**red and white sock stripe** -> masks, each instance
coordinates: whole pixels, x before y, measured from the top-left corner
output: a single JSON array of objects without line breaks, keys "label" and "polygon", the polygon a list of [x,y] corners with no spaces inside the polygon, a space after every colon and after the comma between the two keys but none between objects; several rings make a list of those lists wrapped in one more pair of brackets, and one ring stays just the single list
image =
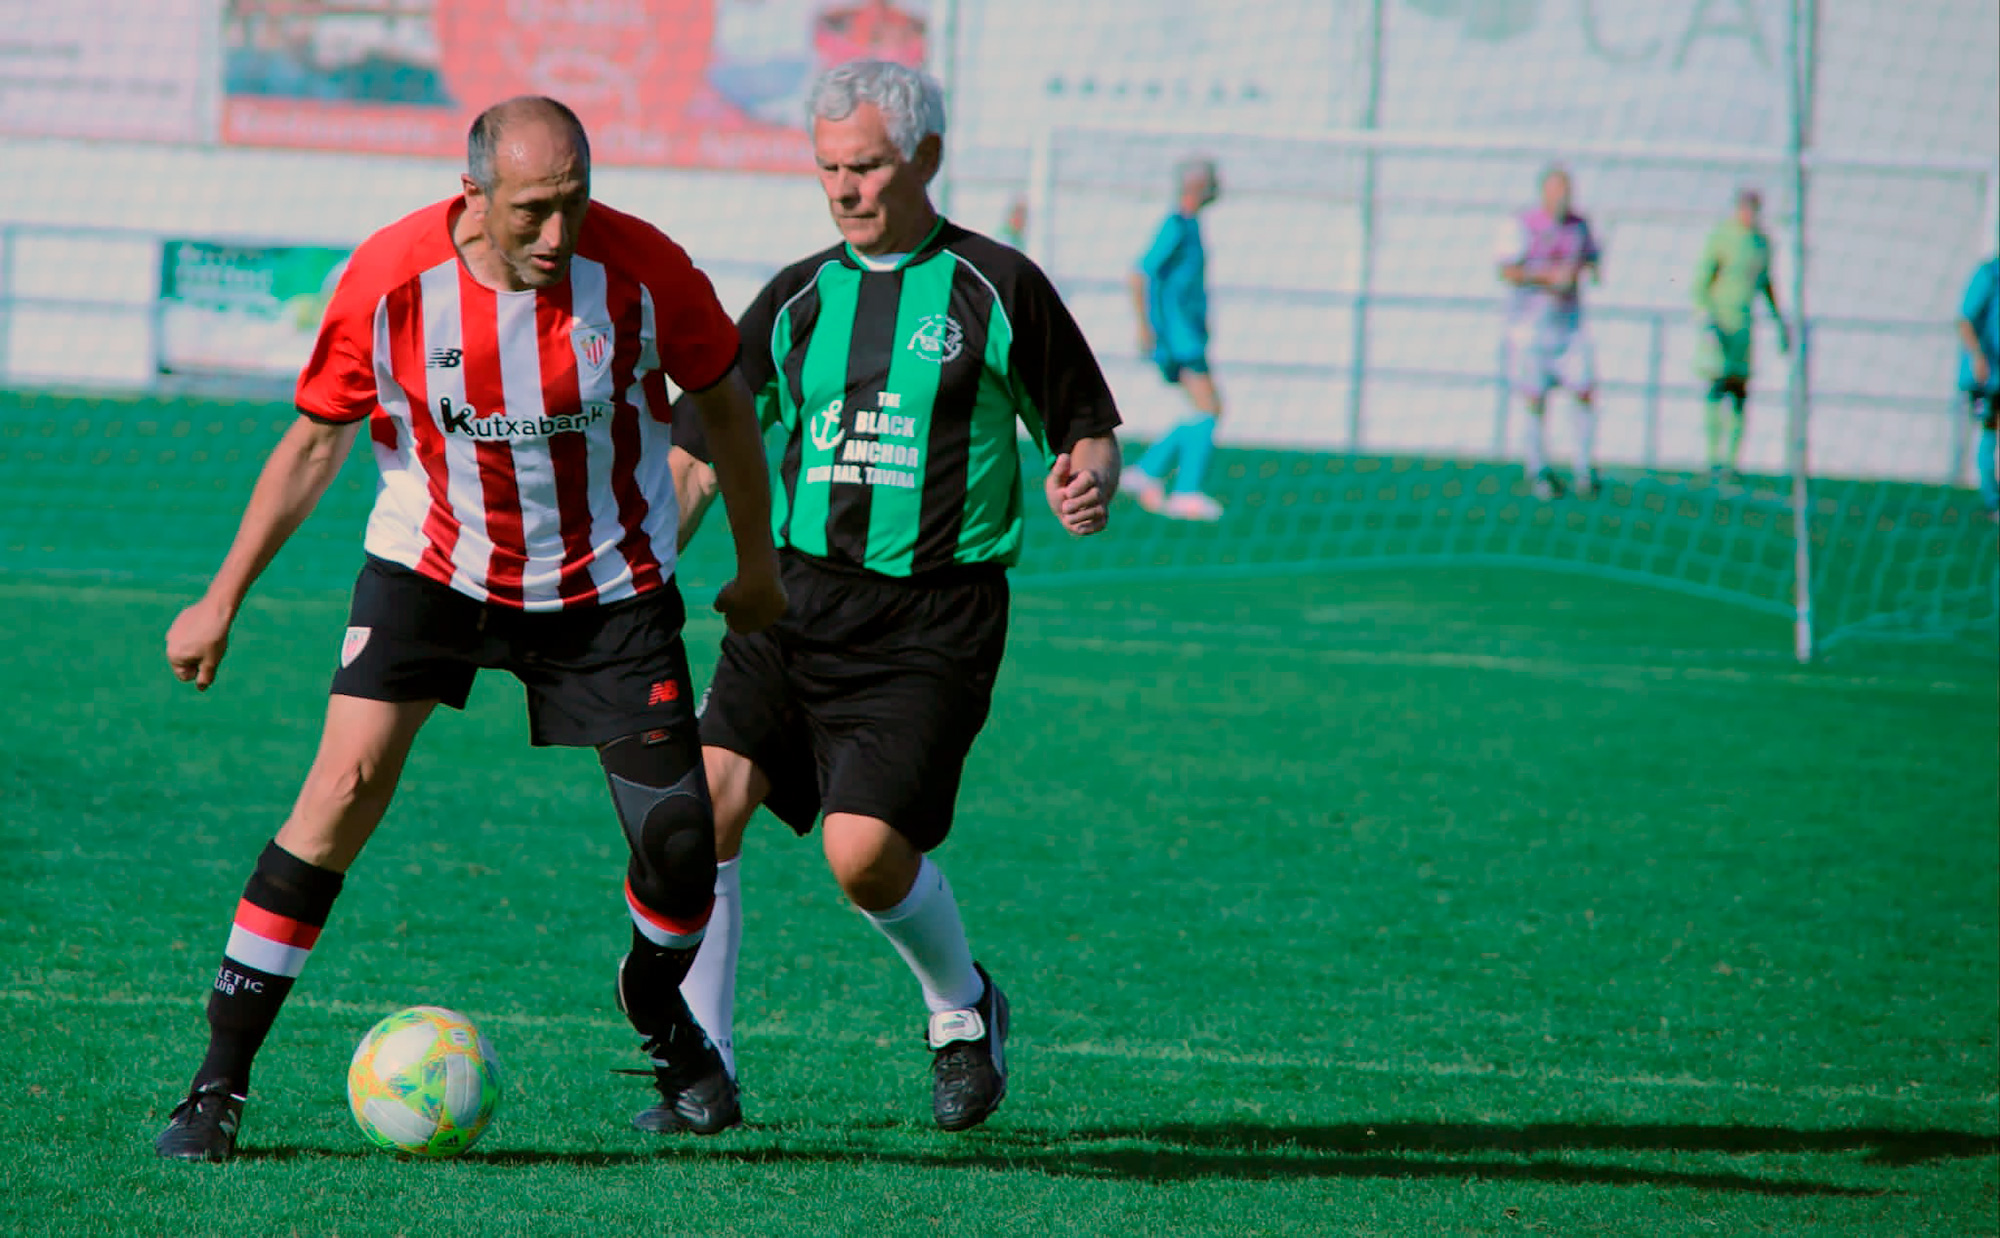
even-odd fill
[{"label": "red and white sock stripe", "polygon": [[228,958],[270,975],[295,978],[300,974],[322,929],[259,907],[245,899],[239,902],[225,952]]},{"label": "red and white sock stripe", "polygon": [[664,949],[692,949],[702,941],[713,907],[712,902],[697,919],[690,921],[678,921],[644,906],[636,896],[628,879],[625,886],[626,901],[635,927],[647,940]]}]

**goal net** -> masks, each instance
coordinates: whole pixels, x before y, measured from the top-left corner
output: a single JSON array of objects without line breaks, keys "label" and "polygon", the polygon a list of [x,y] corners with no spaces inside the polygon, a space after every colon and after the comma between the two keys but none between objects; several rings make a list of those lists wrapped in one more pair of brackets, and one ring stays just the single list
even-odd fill
[{"label": "goal net", "polygon": [[[1995,539],[1975,486],[1981,440],[1956,389],[1957,317],[1974,268],[2000,247],[1994,152],[2000,149],[2000,11],[1985,0],[1830,5],[1804,1],[1285,0],[1234,6],[1187,0],[632,0],[619,4],[406,0],[283,6],[239,0],[74,0],[53,17],[25,0],[0,0],[62,54],[27,58],[0,105],[0,148],[15,171],[0,220],[0,571],[204,575],[221,551],[346,252],[373,229],[456,190],[468,119],[493,100],[538,91],[571,101],[592,131],[594,192],[680,239],[736,311],[776,269],[832,241],[801,121],[804,91],[818,69],[863,54],[925,64],[947,87],[951,126],[935,199],[961,224],[1015,241],[1051,273],[1106,368],[1134,456],[1190,417],[1187,398],[1140,349],[1130,276],[1174,205],[1176,166],[1212,159],[1222,196],[1202,214],[1213,372],[1225,406],[1205,486],[1223,506],[1215,523],[1172,520],[1127,504],[1107,536],[1075,542],[1038,527],[1020,577],[1368,569],[1417,562],[1492,561],[1641,581],[1797,619],[1804,643],[1822,649],[1864,636],[1953,640],[1989,652],[1998,638]],[[1559,163],[1602,248],[1601,279],[1581,288],[1596,370],[1590,461],[1604,482],[1598,497],[1538,498],[1521,463],[1530,421],[1510,386],[1500,245]],[[1786,354],[1768,305],[1753,310],[1748,415],[1739,449],[1710,405],[1694,291],[1705,246],[1746,187],[1758,189],[1778,302],[1800,347]],[[301,581],[340,583],[370,486],[363,458],[300,545],[325,538],[327,571],[296,547],[278,567]],[[1573,483],[1580,425],[1560,390],[1543,418],[1550,465]],[[725,548],[697,541],[685,580],[712,584]]]}]

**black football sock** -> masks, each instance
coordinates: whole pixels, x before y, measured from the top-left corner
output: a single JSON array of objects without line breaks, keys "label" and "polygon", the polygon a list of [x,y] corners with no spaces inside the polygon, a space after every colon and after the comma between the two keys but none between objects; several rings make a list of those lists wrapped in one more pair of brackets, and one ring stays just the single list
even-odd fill
[{"label": "black football sock", "polygon": [[193,1081],[197,1088],[219,1083],[238,1098],[248,1094],[252,1060],[262,1045],[320,933],[344,881],[343,874],[299,860],[273,842],[265,847],[236,909],[228,943],[207,1005],[211,1036],[207,1054]]}]

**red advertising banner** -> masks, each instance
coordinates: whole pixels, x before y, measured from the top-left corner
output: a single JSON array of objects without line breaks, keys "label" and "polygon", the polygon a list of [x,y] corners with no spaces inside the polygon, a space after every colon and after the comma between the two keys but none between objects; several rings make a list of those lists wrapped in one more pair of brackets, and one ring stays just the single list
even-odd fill
[{"label": "red advertising banner", "polygon": [[573,107],[588,129],[598,163],[794,171],[809,166],[803,112],[805,90],[820,70],[868,55],[918,65],[925,59],[930,0],[230,0],[224,16],[225,79],[221,129],[225,143],[450,157],[462,154],[471,117],[493,103],[518,94],[547,94]]}]

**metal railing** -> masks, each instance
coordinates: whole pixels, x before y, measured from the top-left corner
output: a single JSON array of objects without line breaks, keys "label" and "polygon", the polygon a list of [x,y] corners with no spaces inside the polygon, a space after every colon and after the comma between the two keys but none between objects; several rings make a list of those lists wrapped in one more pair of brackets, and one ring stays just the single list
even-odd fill
[{"label": "metal railing", "polygon": [[[1512,400],[1506,378],[1504,344],[1498,342],[1502,299],[1223,285],[1214,292],[1224,314],[1229,303],[1277,304],[1351,314],[1355,352],[1345,361],[1218,359],[1234,375],[1318,380],[1345,394],[1346,444],[1354,450],[1365,440],[1368,385],[1404,383],[1491,391],[1493,403],[1491,435],[1485,449],[1496,458],[1508,457]],[[158,258],[140,296],[112,297],[24,294],[16,288],[19,253],[24,240],[142,245],[156,256],[166,237],[159,232],[133,228],[0,223],[0,385],[14,386],[13,327],[23,311],[143,318],[147,325],[151,355],[158,358],[163,304],[158,296]],[[1592,305],[1589,320],[1600,325],[1637,325],[1645,334],[1643,378],[1598,376],[1598,388],[1606,394],[1635,399],[1641,411],[1641,467],[1658,467],[1667,401],[1700,398],[1706,389],[1694,381],[1673,378],[1667,373],[1668,338],[1688,326],[1687,307]],[[1493,323],[1497,352],[1492,370],[1397,367],[1371,363],[1368,351],[1374,316],[1382,311],[1482,317]],[[1809,402],[1818,408],[1879,407],[1948,411],[1949,393],[1935,385],[1906,391],[1859,391],[1814,385]],[[1831,331],[1880,337],[1949,338],[1951,324],[1882,319],[1814,317],[1796,334],[1808,350],[1815,335]],[[1971,441],[1970,422],[1953,416],[1948,459],[1937,464],[1936,477],[1956,484],[1964,478]],[[775,273],[778,263],[724,258],[702,264],[712,275],[760,281]],[[1065,277],[1054,278],[1067,297],[1128,295],[1122,282],[1105,278]],[[298,239],[232,236],[208,238],[226,244],[296,244]],[[79,371],[74,381],[91,386],[94,376]]]}]

